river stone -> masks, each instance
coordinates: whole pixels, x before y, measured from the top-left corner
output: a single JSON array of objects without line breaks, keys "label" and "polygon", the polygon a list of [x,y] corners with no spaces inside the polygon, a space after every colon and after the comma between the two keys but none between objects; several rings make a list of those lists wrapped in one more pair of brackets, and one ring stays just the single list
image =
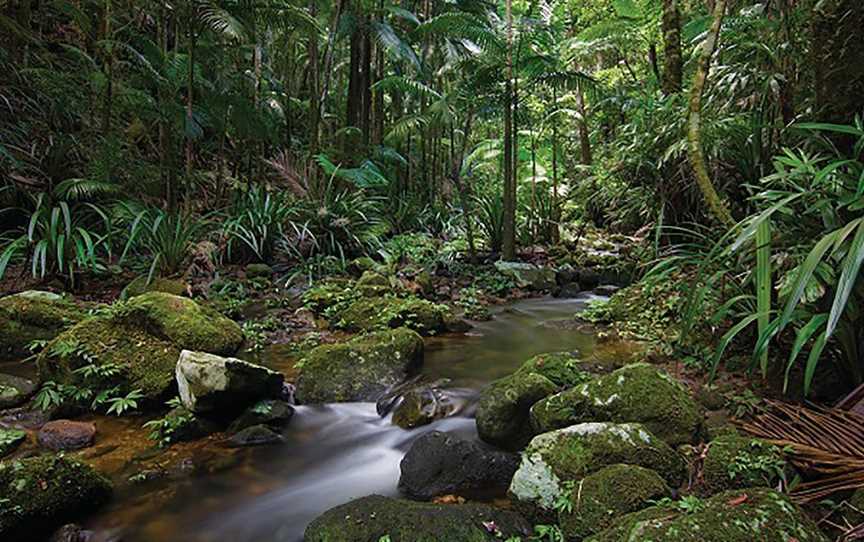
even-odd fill
[{"label": "river stone", "polygon": [[517,455],[504,452],[486,450],[477,443],[461,439],[443,432],[433,431],[415,440],[401,462],[400,491],[408,497],[419,500],[430,500],[437,496],[450,495],[472,496],[497,492],[504,493],[520,463]]},{"label": "river stone", "polygon": [[733,490],[720,493],[704,501],[701,508],[688,513],[672,503],[652,507],[618,518],[609,529],[589,538],[584,542],[629,542],[633,541],[670,542],[704,542],[708,541],[737,542],[829,542],[811,519],[785,495],[766,488],[752,488],[745,490]]},{"label": "river stone", "polygon": [[185,407],[196,414],[228,412],[238,412],[260,399],[278,397],[281,393],[284,376],[267,368],[234,358],[227,358],[208,353],[183,350],[180,355],[176,368],[176,376],[180,397]]},{"label": "river stone", "polygon": [[81,449],[92,446],[95,440],[96,430],[95,424],[88,422],[81,422],[61,419],[48,422],[38,431],[37,440],[42,447],[55,451],[65,451]]},{"label": "river stone", "polygon": [[556,284],[556,274],[555,270],[551,268],[541,267],[531,264],[518,262],[509,262],[499,261],[495,263],[495,267],[500,273],[513,280],[516,285],[520,288],[526,288],[534,290],[551,290],[555,288]]},{"label": "river stone", "polygon": [[80,377],[73,370],[90,364],[109,365],[117,368],[117,374],[113,377],[121,395],[138,389],[144,397],[138,404],[144,408],[161,408],[165,400],[176,394],[175,370],[180,353],[183,349],[231,356],[243,342],[243,332],[237,324],[208,307],[202,306],[190,299],[160,292],[149,292],[128,301],[112,310],[83,320],[54,339],[36,359],[42,379],[67,384],[81,384]]},{"label": "river stone", "polygon": [[505,540],[511,537],[527,537],[532,531],[531,526],[520,516],[514,512],[480,504],[428,504],[373,495],[358,499],[332,509],[315,519],[305,530],[304,542],[378,542],[386,537],[392,542],[489,542]]},{"label": "river stone", "polygon": [[258,402],[246,409],[231,425],[228,431],[231,433],[235,433],[252,426],[259,425],[263,425],[274,428],[281,428],[288,424],[295,412],[293,407],[288,403],[282,400],[266,399]]},{"label": "river stone", "polygon": [[16,376],[0,373],[0,410],[19,406],[27,401],[36,391],[36,385],[30,380]]},{"label": "river stone", "polygon": [[27,438],[27,433],[17,429],[11,429],[0,427],[0,459],[14,452]]},{"label": "river stone", "polygon": [[404,429],[412,429],[452,415],[457,410],[457,406],[444,391],[433,386],[422,386],[410,390],[403,394],[401,402],[394,410],[392,418],[392,423]]},{"label": "river stone", "polygon": [[281,443],[283,439],[281,435],[265,425],[255,425],[241,430],[228,439],[228,444],[233,447],[242,447],[266,445]]},{"label": "river stone", "polygon": [[566,490],[566,486],[608,465],[617,464],[635,465],[654,470],[672,487],[677,488],[684,480],[686,473],[684,461],[675,451],[641,425],[636,423],[618,424],[606,422],[595,422],[576,425],[535,436],[522,455],[522,461],[511,483],[510,492],[526,509],[539,514],[547,513],[553,509],[556,502]]},{"label": "river stone", "polygon": [[726,490],[758,486],[771,487],[775,486],[779,480],[779,471],[783,470],[785,463],[778,448],[764,441],[751,437],[746,437],[733,433],[726,433],[711,441],[708,445],[703,462],[702,477],[705,492],[711,494]]},{"label": "river stone", "polygon": [[410,329],[400,328],[395,330],[376,332],[356,337],[346,342],[320,346],[314,349],[303,359],[301,373],[297,382],[296,399],[300,404],[311,404],[341,402],[375,401],[390,388],[401,383],[408,377],[417,372],[422,365],[424,348],[422,336]]},{"label": "river stone", "polygon": [[611,525],[615,518],[649,507],[652,502],[671,496],[672,492],[666,483],[655,471],[638,466],[618,464],[609,466],[587,476],[575,485],[570,494],[570,506],[559,510],[558,523],[567,540],[582,540],[605,529]]},{"label": "river stone", "polygon": [[591,421],[640,422],[655,435],[673,446],[689,443],[697,436],[703,417],[701,410],[684,387],[666,373],[650,365],[642,363],[628,366],[547,398],[531,408],[531,425],[537,434],[579,423]]},{"label": "river stone", "polygon": [[85,313],[72,302],[61,296],[50,292],[36,291],[26,291],[0,298],[0,359],[23,358],[30,354],[28,348],[33,341],[44,341],[51,340],[63,331],[83,318]]},{"label": "river stone", "polygon": [[445,307],[426,300],[413,297],[404,298],[392,296],[381,296],[373,298],[362,297],[353,302],[341,313],[336,321],[338,327],[357,332],[366,332],[391,328],[405,327],[416,331],[425,336],[434,335],[446,330],[447,311]]},{"label": "river stone", "polygon": [[0,502],[7,502],[0,507],[0,540],[38,540],[49,535],[54,529],[82,515],[92,513],[109,500],[112,490],[110,482],[88,465],[60,455],[44,455],[0,463]]},{"label": "river stone", "polygon": [[563,388],[572,386],[591,378],[575,353],[560,352],[537,355],[525,362],[515,373],[494,382],[482,391],[478,405],[476,419],[479,436],[485,441],[508,450],[517,450],[523,448],[534,434],[530,425],[529,413],[532,406],[537,402]]}]

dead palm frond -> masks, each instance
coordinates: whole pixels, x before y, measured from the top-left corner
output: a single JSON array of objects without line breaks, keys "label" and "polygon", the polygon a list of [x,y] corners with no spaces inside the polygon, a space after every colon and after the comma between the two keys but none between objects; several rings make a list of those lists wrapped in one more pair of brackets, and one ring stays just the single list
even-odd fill
[{"label": "dead palm frond", "polygon": [[802,503],[821,499],[836,492],[864,488],[864,416],[844,410],[812,406],[793,405],[776,401],[768,401],[766,410],[750,421],[739,423],[745,431],[785,449],[791,462],[806,473],[815,475],[817,479],[799,485],[790,493],[794,500]]}]

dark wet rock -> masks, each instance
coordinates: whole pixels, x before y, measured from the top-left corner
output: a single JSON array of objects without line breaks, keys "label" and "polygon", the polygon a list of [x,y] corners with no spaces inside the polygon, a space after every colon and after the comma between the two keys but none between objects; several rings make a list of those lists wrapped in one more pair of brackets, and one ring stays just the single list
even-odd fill
[{"label": "dark wet rock", "polygon": [[525,288],[535,290],[551,290],[555,288],[556,284],[556,273],[554,269],[542,267],[526,263],[497,261],[495,265],[496,270],[512,280],[520,288]]},{"label": "dark wet rock", "polygon": [[403,382],[418,371],[423,361],[423,339],[418,333],[405,328],[373,333],[353,338],[347,342],[320,346],[314,349],[304,358],[300,376],[297,383],[296,398],[300,404],[311,404],[335,402],[375,401],[389,389]]},{"label": "dark wet rock", "polygon": [[66,420],[53,420],[42,426],[37,435],[37,442],[43,447],[55,451],[65,451],[82,449],[93,445],[96,433],[96,427],[94,423]]},{"label": "dark wet rock", "polygon": [[5,502],[0,508],[0,540],[37,540],[48,535],[56,528],[84,514],[92,513],[109,500],[112,490],[110,482],[88,465],[63,456],[45,455],[0,463],[0,502]]},{"label": "dark wet rock", "polygon": [[184,406],[180,406],[171,410],[165,417],[166,425],[168,429],[158,432],[158,436],[164,445],[180,442],[193,441],[214,433],[220,430],[220,425],[214,421],[198,416]]},{"label": "dark wet rock", "polygon": [[84,311],[65,297],[50,292],[38,291],[27,291],[16,294],[0,297],[0,358],[23,358],[30,354],[28,347],[35,341],[50,341],[64,330],[73,325],[84,317]]},{"label": "dark wet rock", "polygon": [[556,270],[556,281],[559,286],[564,286],[578,281],[578,271],[573,266],[568,263],[565,263]]},{"label": "dark wet rock", "polygon": [[253,263],[247,265],[245,268],[245,274],[248,279],[262,278],[267,279],[271,278],[273,274],[273,269],[269,265],[262,263]]},{"label": "dark wet rock", "polygon": [[283,442],[282,436],[267,426],[263,425],[255,425],[244,429],[231,436],[228,440],[229,445],[235,447],[242,447],[266,445],[277,444]]},{"label": "dark wet rock", "polygon": [[786,465],[778,448],[756,438],[727,433],[720,436],[709,443],[704,457],[702,468],[702,477],[705,493],[711,494],[726,490],[759,486],[768,487],[776,486]]},{"label": "dark wet rock", "polygon": [[0,459],[14,452],[27,438],[27,433],[23,431],[15,429],[9,429],[0,427]]},{"label": "dark wet rock", "polygon": [[628,542],[636,540],[658,542],[700,542],[713,541],[732,542],[828,542],[826,538],[811,519],[785,495],[765,488],[753,488],[745,490],[733,490],[720,493],[704,501],[698,509],[689,512],[671,503],[651,507],[622,517],[615,521],[612,527],[586,540],[586,542]]},{"label": "dark wet rock", "polygon": [[88,364],[111,365],[119,370],[113,378],[122,394],[138,389],[144,396],[141,407],[161,407],[165,400],[176,392],[175,370],[181,350],[203,351],[219,355],[232,355],[243,343],[243,333],[238,325],[210,308],[198,304],[191,299],[160,292],[150,292],[131,299],[117,309],[88,318],[60,335],[50,343],[37,359],[41,378],[67,384],[81,384],[80,377],[74,370]]},{"label": "dark wet rock", "polygon": [[537,515],[547,514],[553,511],[559,498],[569,490],[567,486],[577,482],[586,476],[607,466],[617,464],[637,465],[655,471],[672,487],[678,488],[686,476],[685,464],[681,456],[664,442],[652,434],[642,425],[633,423],[621,424],[600,422],[575,425],[539,435],[532,440],[522,455],[522,461],[511,483],[510,492],[523,508]]},{"label": "dark wet rock", "polygon": [[614,285],[600,285],[593,289],[593,291],[595,294],[608,297],[611,296],[621,288]]},{"label": "dark wet rock", "polygon": [[494,382],[482,391],[478,405],[476,418],[479,436],[485,441],[508,450],[522,449],[533,435],[529,417],[531,407],[539,401],[565,388],[590,379],[591,375],[584,370],[578,355],[564,352],[558,353],[541,354],[526,361],[515,373]]},{"label": "dark wet rock", "polygon": [[707,410],[712,411],[720,410],[725,408],[727,402],[725,396],[717,390],[703,385],[698,388],[694,395],[695,400]]},{"label": "dark wet rock", "polygon": [[609,466],[587,476],[579,482],[569,496],[570,506],[559,509],[558,522],[567,540],[582,540],[609,527],[616,518],[651,506],[653,502],[672,496],[672,492],[665,481],[653,470],[633,465],[618,464]]},{"label": "dark wet rock", "polygon": [[452,415],[458,410],[458,405],[441,389],[432,385],[417,387],[408,391],[402,395],[402,400],[393,412],[392,423],[404,429],[412,429]]},{"label": "dark wet rock", "polygon": [[176,377],[181,400],[186,408],[197,414],[235,413],[262,399],[278,397],[281,393],[284,376],[267,368],[234,358],[228,358],[206,353],[183,350],[180,355],[176,368]]},{"label": "dark wet rock", "polygon": [[67,524],[58,529],[51,537],[49,542],[90,542],[95,540],[95,533],[76,524]]},{"label": "dark wet rock", "polygon": [[587,290],[592,290],[600,286],[602,277],[597,271],[589,268],[580,268],[577,272],[576,280]]},{"label": "dark wet rock", "polygon": [[179,279],[171,279],[156,277],[149,280],[147,275],[143,275],[138,277],[129,283],[121,292],[119,298],[124,301],[149,292],[160,292],[178,296],[186,295],[190,286],[184,281]]},{"label": "dark wet rock", "polygon": [[228,430],[232,434],[252,426],[259,425],[263,425],[274,428],[281,428],[288,424],[294,414],[294,408],[284,400],[261,400],[245,410],[237,419],[233,421]]},{"label": "dark wet rock", "polygon": [[687,389],[666,373],[649,364],[635,364],[624,367],[613,372],[549,397],[531,408],[531,424],[537,434],[579,423],[592,421],[639,422],[655,435],[674,446],[691,442],[698,435],[703,415]]},{"label": "dark wet rock", "polygon": [[405,327],[416,331],[425,336],[438,334],[446,330],[445,320],[448,316],[447,307],[414,297],[379,296],[381,297],[362,297],[353,302],[340,314],[335,322],[337,326],[351,331],[364,332],[393,328]]},{"label": "dark wet rock", "polygon": [[531,526],[520,516],[514,512],[479,504],[428,504],[373,495],[358,499],[332,509],[315,519],[305,530],[304,542],[377,542],[386,536],[392,542],[477,542],[506,540],[510,537],[525,537],[532,532]]},{"label": "dark wet rock", "polygon": [[579,297],[582,293],[582,289],[578,283],[570,283],[559,287],[555,289],[553,293],[554,297],[564,299],[570,299]]},{"label": "dark wet rock", "polygon": [[504,493],[519,465],[519,459],[516,454],[486,450],[477,443],[463,440],[443,432],[434,431],[416,439],[401,462],[400,491],[407,496],[419,500],[430,500],[435,497],[446,495],[459,495],[469,497],[483,494]]},{"label": "dark wet rock", "polygon": [[0,373],[0,410],[16,407],[24,403],[35,393],[36,389],[35,383],[27,379],[12,375],[4,374]]},{"label": "dark wet rock", "polygon": [[52,411],[46,411],[38,408],[22,407],[16,408],[4,411],[0,417],[0,423],[7,426],[26,429],[38,429],[52,419]]}]

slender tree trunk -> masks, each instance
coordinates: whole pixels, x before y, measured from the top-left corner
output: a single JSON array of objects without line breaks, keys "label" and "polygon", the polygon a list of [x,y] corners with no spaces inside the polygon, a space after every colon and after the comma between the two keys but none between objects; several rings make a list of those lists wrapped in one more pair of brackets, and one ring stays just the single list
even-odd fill
[{"label": "slender tree trunk", "polygon": [[[321,102],[320,86],[318,34],[313,31],[309,38],[308,49],[310,72],[310,101],[309,152],[310,162],[307,168],[308,184],[311,193],[317,194],[318,180],[318,170],[314,163],[314,158],[319,152]],[[318,11],[317,0],[309,0],[309,12],[312,19],[317,19]]]},{"label": "slender tree trunk", "polygon": [[324,118],[324,109],[326,105],[326,100],[329,94],[329,90],[332,78],[332,68],[335,52],[335,43],[339,21],[349,0],[339,0],[333,15],[330,26],[327,45],[324,53],[323,82],[321,89],[320,100],[318,101],[319,107],[318,120]]},{"label": "slender tree trunk", "polygon": [[[475,240],[473,226],[473,215],[471,211],[470,200],[470,187],[463,181],[461,172],[469,141],[473,118],[473,109],[469,109],[466,115],[466,119],[463,131],[463,139],[458,153],[454,150],[452,152],[451,179],[456,187],[460,201],[469,249],[469,257],[471,262],[476,261],[476,253]],[[455,148],[455,131],[451,123],[450,134],[451,150]]]},{"label": "slender tree trunk", "polygon": [[505,93],[504,122],[504,152],[503,231],[502,260],[514,260],[516,256],[515,235],[516,187],[514,167],[515,163],[513,115],[514,98],[513,67],[513,23],[512,0],[506,0],[507,48],[507,59]]},{"label": "slender tree trunk", "polygon": [[577,105],[580,117],[578,125],[580,144],[581,160],[582,165],[591,165],[593,162],[593,156],[590,139],[590,133],[588,125],[588,114],[583,91],[581,87],[577,91],[576,95]]},{"label": "slender tree trunk", "polygon": [[112,114],[114,94],[114,61],[113,46],[110,42],[111,36],[111,0],[106,0],[104,10],[104,15],[103,38],[105,45],[108,49],[104,55],[106,82],[106,86],[102,128],[103,135],[109,135]]},{"label": "slender tree trunk", "polygon": [[[553,119],[552,124],[552,178],[553,182],[552,199],[552,216],[553,222],[551,226],[551,236],[552,242],[557,244],[560,240],[560,229],[559,231],[560,215],[559,186],[558,181],[558,128],[557,119]],[[553,107],[557,108],[557,89],[553,87]]]},{"label": "slender tree trunk", "polygon": [[681,21],[678,0],[663,0],[662,28],[664,45],[664,68],[662,82],[662,87],[664,94],[669,95],[681,92],[683,83],[683,58],[681,42]]},{"label": "slender tree trunk", "polygon": [[711,60],[717,46],[722,25],[725,15],[727,0],[715,0],[715,7],[712,25],[703,47],[691,90],[689,110],[689,123],[688,138],[690,159],[698,187],[702,193],[709,211],[718,221],[727,226],[731,226],[734,222],[726,203],[717,191],[710,177],[701,141],[701,126],[702,98],[709,73]]}]

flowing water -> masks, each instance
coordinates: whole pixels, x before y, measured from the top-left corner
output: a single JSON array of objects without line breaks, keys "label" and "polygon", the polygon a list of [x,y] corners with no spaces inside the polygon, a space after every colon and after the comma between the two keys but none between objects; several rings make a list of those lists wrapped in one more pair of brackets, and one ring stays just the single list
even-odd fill
[{"label": "flowing water", "polygon": [[515,370],[524,361],[537,353],[578,350],[585,357],[594,350],[594,336],[558,322],[570,318],[596,296],[587,295],[581,298],[564,300],[548,298],[524,300],[500,308],[491,322],[478,323],[468,335],[439,337],[428,341],[423,374],[430,379],[449,378],[446,388],[461,407],[459,414],[411,431],[402,430],[377,414],[374,403],[356,403],[297,407],[294,417],[284,431],[285,444],[244,450],[240,464],[219,473],[154,484],[122,492],[108,510],[92,520],[90,526],[103,541],[117,534],[126,542],[219,542],[299,542],[308,523],[327,509],[368,494],[396,495],[400,460],[414,439],[426,432],[435,430],[451,432],[470,439],[477,439],[473,415],[477,395],[484,385]]}]

